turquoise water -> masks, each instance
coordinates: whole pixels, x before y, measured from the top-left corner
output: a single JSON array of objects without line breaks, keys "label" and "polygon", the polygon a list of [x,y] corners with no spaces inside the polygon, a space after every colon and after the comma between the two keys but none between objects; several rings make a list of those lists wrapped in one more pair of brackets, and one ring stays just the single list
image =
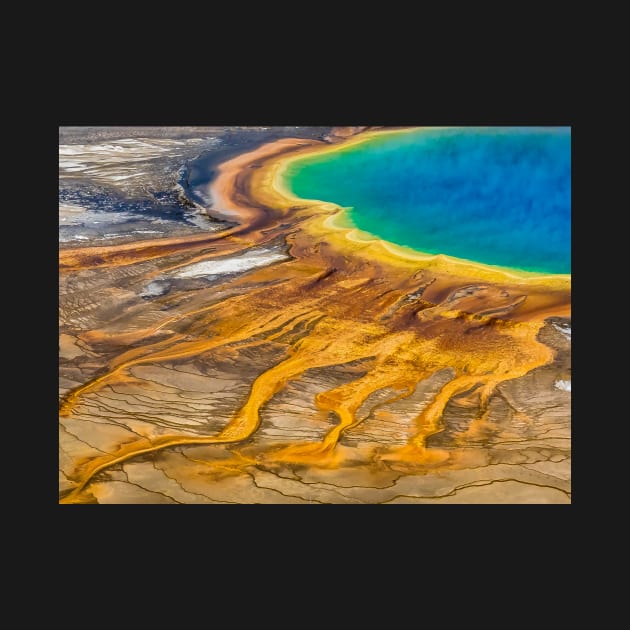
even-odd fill
[{"label": "turquoise water", "polygon": [[284,176],[286,186],[300,198],[322,200],[349,208],[348,217],[351,224],[382,239],[431,254],[442,254],[492,265],[545,273],[571,273],[571,130],[567,127],[504,127],[419,130],[378,136],[334,153],[308,156],[290,164]]}]

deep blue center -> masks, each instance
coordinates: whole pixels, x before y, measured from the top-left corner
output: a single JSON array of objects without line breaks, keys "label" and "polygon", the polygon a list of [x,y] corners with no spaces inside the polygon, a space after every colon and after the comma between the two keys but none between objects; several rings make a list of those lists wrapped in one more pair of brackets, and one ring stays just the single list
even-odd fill
[{"label": "deep blue center", "polygon": [[328,201],[350,209],[349,218],[353,225],[382,239],[432,254],[442,254],[492,265],[546,273],[571,273],[571,129],[563,127],[492,127],[473,128],[422,129],[401,133],[383,134],[333,153],[308,156],[292,163],[285,173],[286,184],[298,197]]}]

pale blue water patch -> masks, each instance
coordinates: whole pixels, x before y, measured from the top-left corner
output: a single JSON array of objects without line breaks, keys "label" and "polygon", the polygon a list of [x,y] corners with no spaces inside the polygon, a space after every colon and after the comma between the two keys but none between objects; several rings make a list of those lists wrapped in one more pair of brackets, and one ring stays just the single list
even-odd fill
[{"label": "pale blue water patch", "polygon": [[500,127],[480,128],[457,128],[412,130],[402,133],[382,134],[334,153],[306,156],[290,164],[284,176],[286,186],[298,197],[326,201],[350,208],[348,218],[353,225],[382,239],[431,254],[442,254],[492,265],[545,273],[571,273],[571,129],[567,127]]}]

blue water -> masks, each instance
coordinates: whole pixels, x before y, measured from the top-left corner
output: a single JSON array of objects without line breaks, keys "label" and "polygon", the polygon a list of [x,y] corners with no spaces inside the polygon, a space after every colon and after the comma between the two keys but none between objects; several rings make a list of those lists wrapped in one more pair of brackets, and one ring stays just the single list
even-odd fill
[{"label": "blue water", "polygon": [[292,163],[285,173],[285,183],[294,194],[302,198],[326,201],[350,208],[348,217],[351,224],[382,239],[432,254],[442,254],[492,265],[545,273],[571,273],[571,130],[567,127],[505,127],[469,128],[414,130],[403,133],[383,134],[333,153],[308,156]]}]

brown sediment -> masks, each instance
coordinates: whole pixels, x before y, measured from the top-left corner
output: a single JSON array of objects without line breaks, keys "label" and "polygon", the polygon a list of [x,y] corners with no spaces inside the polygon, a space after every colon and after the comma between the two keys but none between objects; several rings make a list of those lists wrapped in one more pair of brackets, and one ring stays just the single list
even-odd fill
[{"label": "brown sediment", "polygon": [[141,243],[134,242],[117,245],[79,248],[67,248],[59,251],[59,266],[60,272],[70,272],[90,268],[125,265],[170,255],[180,252],[191,252],[209,247],[220,240],[222,246],[231,236],[240,232],[239,228],[230,228],[222,232],[210,235],[197,235],[169,238],[145,240]]},{"label": "brown sediment", "polygon": [[[348,449],[338,448],[341,437],[362,423],[356,412],[372,394],[390,388],[401,400],[411,395],[420,383],[447,368],[454,374],[414,420],[415,429],[405,445],[372,448],[362,455],[375,465],[417,470],[454,465],[462,455],[429,446],[428,439],[442,430],[442,418],[449,401],[466,392],[473,392],[477,403],[476,419],[482,423],[498,386],[552,362],[555,352],[537,338],[547,317],[570,317],[570,277],[521,274],[439,256],[414,255],[374,239],[363,240],[329,222],[341,210],[332,204],[299,200],[284,191],[278,180],[289,159],[326,147],[323,143],[298,139],[277,141],[224,163],[211,189],[216,213],[240,225],[210,236],[167,239],[119,246],[60,251],[60,266],[66,273],[96,266],[124,265],[181,252],[197,252],[196,261],[237,252],[281,236],[287,241],[292,260],[255,271],[229,284],[248,287],[246,292],[206,306],[184,309],[149,327],[107,336],[122,343],[133,341],[135,346],[110,360],[104,372],[70,392],[61,402],[60,415],[70,417],[86,395],[130,378],[131,368],[203,356],[218,350],[277,343],[286,350],[281,360],[255,377],[247,398],[221,430],[211,436],[175,434],[141,437],[103,455],[78,462],[72,476],[77,486],[61,502],[83,502],[89,485],[96,475],[128,460],[176,446],[231,444],[231,466],[245,468],[259,462],[343,468]],[[255,458],[249,457],[263,407],[291,382],[301,379],[309,370],[342,366],[363,360],[366,372],[352,380],[315,395],[315,404],[321,412],[334,414],[338,422],[318,441],[295,441],[289,445],[256,449]],[[156,341],[153,334],[171,323],[186,324],[184,329]],[[198,252],[212,243],[212,251]]]},{"label": "brown sediment", "polygon": [[314,141],[285,139],[261,147],[256,150],[228,161],[221,167],[212,187],[212,195],[214,199],[215,213],[218,218],[234,220],[239,224],[216,233],[155,239],[146,239],[139,243],[135,242],[116,245],[94,247],[66,248],[59,251],[59,272],[68,272],[97,267],[107,267],[131,264],[184,252],[194,252],[212,247],[219,248],[222,255],[240,251],[243,247],[261,243],[264,237],[261,228],[268,232],[276,227],[273,221],[273,209],[248,201],[247,192],[250,173],[246,169],[256,168],[256,161],[278,156],[294,150],[298,147],[319,146],[324,143]]}]

